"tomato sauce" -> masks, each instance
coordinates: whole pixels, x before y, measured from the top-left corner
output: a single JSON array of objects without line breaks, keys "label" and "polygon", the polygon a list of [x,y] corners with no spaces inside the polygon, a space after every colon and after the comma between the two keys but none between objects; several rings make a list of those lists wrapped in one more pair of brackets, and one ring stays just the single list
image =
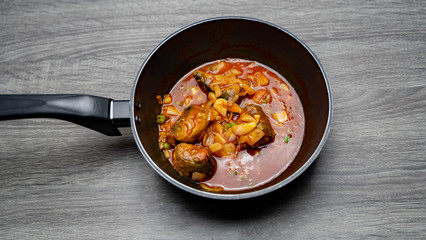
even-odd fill
[{"label": "tomato sauce", "polygon": [[[273,142],[255,149],[242,150],[233,156],[215,157],[217,164],[217,169],[213,176],[200,183],[208,188],[222,189],[224,191],[241,191],[256,187],[269,182],[280,174],[289,166],[296,156],[302,143],[304,135],[305,121],[302,105],[296,92],[283,76],[272,69],[258,62],[240,59],[228,59],[219,60],[227,64],[214,74],[224,73],[234,68],[239,72],[238,79],[252,80],[257,73],[263,74],[269,82],[265,85],[253,85],[254,91],[265,90],[269,93],[268,97],[260,101],[256,94],[249,96],[242,97],[237,102],[241,108],[249,104],[255,104],[260,106],[268,118],[270,123],[276,134]],[[163,108],[169,106],[174,106],[180,113],[190,105],[201,105],[207,101],[207,95],[200,87],[193,76],[194,70],[207,71],[218,61],[214,61],[205,64],[195,69],[180,79],[170,92],[172,102],[163,104]],[[173,151],[171,148],[166,155],[172,164]],[[159,125],[160,132],[169,130],[170,126]],[[169,125],[174,123],[180,116],[171,116]],[[284,115],[276,114],[285,111]]]}]

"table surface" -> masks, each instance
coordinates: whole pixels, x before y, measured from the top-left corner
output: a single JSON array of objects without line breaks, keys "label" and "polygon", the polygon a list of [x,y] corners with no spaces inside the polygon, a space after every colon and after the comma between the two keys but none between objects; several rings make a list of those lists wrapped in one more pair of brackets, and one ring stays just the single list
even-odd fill
[{"label": "table surface", "polygon": [[118,99],[129,99],[133,81],[143,60],[160,41],[175,31],[195,21],[218,16],[243,16],[259,18],[286,28],[305,42],[317,55],[328,76],[333,95],[334,112],[331,131],[323,150],[315,162],[304,174],[287,186],[263,197],[239,201],[220,201],[193,196],[171,185],[158,175],[141,156],[129,129],[120,137],[109,137],[64,121],[48,119],[32,119],[0,122],[0,235],[2,239],[282,239],[373,239],[377,238],[426,239],[426,123],[426,1],[269,1],[183,1],[3,1],[0,5],[0,94],[82,93]]}]

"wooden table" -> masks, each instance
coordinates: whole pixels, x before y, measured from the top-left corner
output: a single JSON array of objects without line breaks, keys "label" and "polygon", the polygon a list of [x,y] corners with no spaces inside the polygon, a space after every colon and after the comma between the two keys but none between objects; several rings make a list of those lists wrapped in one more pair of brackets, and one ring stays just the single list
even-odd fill
[{"label": "wooden table", "polygon": [[122,137],[108,137],[76,125],[58,120],[38,119],[0,122],[0,239],[330,239],[334,238],[349,239],[426,239],[426,116],[426,1],[285,1],[40,1],[3,1],[0,5],[0,94],[81,93],[129,100],[134,79],[143,60],[160,41],[178,29],[196,21],[211,17],[234,15],[260,18],[284,27],[306,42],[319,58],[329,78],[334,100],[334,113],[330,135],[317,161],[298,179],[280,190],[259,198],[240,201],[216,201],[191,195],[171,185],[154,172],[140,154],[129,128]]}]

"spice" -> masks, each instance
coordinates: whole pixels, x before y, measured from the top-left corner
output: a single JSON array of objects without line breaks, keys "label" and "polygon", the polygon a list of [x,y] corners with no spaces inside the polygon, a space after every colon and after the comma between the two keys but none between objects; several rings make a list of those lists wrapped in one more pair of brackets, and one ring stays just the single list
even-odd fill
[{"label": "spice", "polygon": [[163,103],[162,99],[160,95],[156,95],[156,99],[159,104],[163,104]]}]

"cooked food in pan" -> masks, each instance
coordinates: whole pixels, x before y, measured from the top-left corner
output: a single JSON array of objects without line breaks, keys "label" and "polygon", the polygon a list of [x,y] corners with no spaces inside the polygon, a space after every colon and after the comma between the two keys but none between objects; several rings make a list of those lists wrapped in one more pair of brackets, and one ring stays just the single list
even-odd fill
[{"label": "cooked food in pan", "polygon": [[214,172],[216,163],[211,154],[208,148],[203,147],[199,145],[195,145],[186,143],[179,143],[175,148],[173,152],[173,165],[176,170],[183,176],[191,179],[195,181],[201,181],[207,178],[211,177]]},{"label": "cooked food in pan", "polygon": [[302,105],[298,96],[295,91],[283,77],[273,70],[260,63],[241,59],[230,58],[204,64],[186,75],[174,86],[170,93],[157,97],[158,102],[162,104],[161,113],[156,117],[159,128],[159,145],[165,156],[181,176],[200,183],[203,188],[210,191],[237,191],[246,190],[266,183],[284,171],[295,158],[302,143],[304,132],[304,117]]}]

